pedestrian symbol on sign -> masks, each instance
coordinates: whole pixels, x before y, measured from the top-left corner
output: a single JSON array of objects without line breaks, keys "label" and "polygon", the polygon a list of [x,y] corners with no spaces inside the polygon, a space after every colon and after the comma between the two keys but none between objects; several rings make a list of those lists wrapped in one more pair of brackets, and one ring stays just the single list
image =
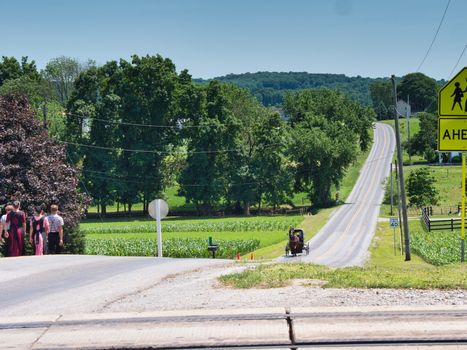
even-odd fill
[{"label": "pedestrian symbol on sign", "polygon": [[[461,111],[463,110],[462,105],[462,99],[464,96],[464,92],[467,92],[467,88],[466,90],[462,90],[459,82],[455,82],[455,89],[451,96],[452,97],[454,97],[453,104],[451,110],[454,110],[455,105],[458,104]],[[467,103],[466,106],[467,108]]]},{"label": "pedestrian symbol on sign", "polygon": [[467,117],[466,103],[467,101],[467,67],[465,67],[439,90],[438,105],[438,112],[439,116]]}]

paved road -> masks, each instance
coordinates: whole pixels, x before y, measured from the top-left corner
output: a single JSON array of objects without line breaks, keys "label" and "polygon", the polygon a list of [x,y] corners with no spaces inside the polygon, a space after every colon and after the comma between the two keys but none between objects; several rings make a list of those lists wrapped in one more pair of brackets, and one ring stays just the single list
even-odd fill
[{"label": "paved road", "polygon": [[374,142],[368,158],[361,171],[360,176],[353,190],[345,202],[333,215],[329,221],[310,242],[310,255],[296,258],[285,258],[281,260],[292,260],[311,262],[336,267],[362,265],[366,259],[369,246],[375,230],[380,207],[384,194],[384,180],[389,174],[390,164],[395,147],[395,136],[392,128],[386,124],[376,123]]},{"label": "paved road", "polygon": [[225,260],[199,259],[179,259],[136,257],[73,256],[69,255],[55,256],[36,256],[0,259],[0,289],[2,297],[0,299],[0,308],[2,316],[36,315],[56,313],[78,313],[98,312],[104,309],[108,304],[142,291],[173,275],[209,266],[232,263]]}]

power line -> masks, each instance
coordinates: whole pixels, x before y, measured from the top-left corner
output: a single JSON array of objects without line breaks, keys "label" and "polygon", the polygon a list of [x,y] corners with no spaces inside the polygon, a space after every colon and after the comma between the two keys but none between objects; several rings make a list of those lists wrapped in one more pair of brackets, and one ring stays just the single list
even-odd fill
[{"label": "power line", "polygon": [[100,118],[87,116],[66,112],[66,115],[76,118],[88,119],[94,121],[96,121],[109,124],[120,125],[139,127],[150,128],[157,128],[162,129],[166,128],[173,129],[178,129],[180,130],[186,128],[212,128],[222,126],[228,126],[228,124],[224,124],[220,123],[209,125],[210,124],[204,125],[185,125],[181,123],[177,125],[161,125],[151,124],[137,123],[133,123],[118,121],[109,120]]},{"label": "power line", "polygon": [[164,128],[179,129],[189,127],[199,127],[197,126],[185,126],[179,125],[181,126],[161,125],[150,124],[136,123],[131,123],[125,122],[115,121],[99,118],[87,116],[66,112],[66,115],[71,117],[87,119],[100,122],[104,122],[108,124],[109,124],[132,126],[150,128]]},{"label": "power line", "polygon": [[[130,183],[146,184],[146,182],[140,181],[129,180],[117,177],[110,176],[92,175],[92,178],[108,180],[117,182]],[[257,185],[263,183],[261,182],[246,182],[242,183],[230,183],[214,185],[217,186],[221,187],[228,186],[236,186]],[[207,184],[203,185],[204,184],[184,184],[181,186],[186,187],[203,187],[207,186]],[[91,171],[84,170],[82,171],[89,172],[93,172]],[[152,179],[147,179],[150,180]]]},{"label": "power line", "polygon": [[451,78],[461,59],[464,53],[467,48],[467,45],[464,45],[463,49],[457,61],[449,75],[449,79]]},{"label": "power line", "polygon": [[[90,145],[86,144],[58,140],[58,142],[69,145],[72,145],[97,149],[121,152],[146,153],[157,154],[205,154],[226,153],[230,153],[241,152],[242,150],[238,148],[236,149],[217,150],[209,151],[168,151],[146,150],[132,149],[118,148],[99,146]],[[280,143],[273,144],[267,145],[267,147],[280,146]]]},{"label": "power line", "polygon": [[419,72],[426,59],[427,58],[436,39],[440,29],[443,22],[449,6],[451,1],[452,0],[448,0],[447,4],[440,22],[434,36],[432,41],[423,59],[417,69],[417,72]]}]

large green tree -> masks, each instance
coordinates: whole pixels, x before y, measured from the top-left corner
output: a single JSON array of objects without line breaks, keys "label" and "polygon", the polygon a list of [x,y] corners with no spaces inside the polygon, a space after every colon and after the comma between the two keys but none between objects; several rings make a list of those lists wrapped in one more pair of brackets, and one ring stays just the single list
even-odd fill
[{"label": "large green tree", "polygon": [[115,198],[131,210],[132,204],[143,201],[145,211],[152,198],[162,196],[166,183],[164,171],[168,171],[166,159],[181,140],[178,136],[180,123],[191,115],[192,101],[196,99],[196,92],[191,89],[191,77],[185,70],[178,75],[174,65],[169,59],[158,56],[133,56],[131,60],[111,61],[100,67],[91,67],[80,74],[76,80],[73,93],[67,105],[68,109],[67,127],[72,161],[77,163],[84,159],[84,169],[88,186],[94,198],[103,208]]},{"label": "large green tree", "polygon": [[292,190],[293,177],[290,164],[285,156],[290,140],[290,135],[288,126],[281,118],[279,114],[263,107],[245,90],[232,85],[224,85],[223,89],[227,99],[227,108],[238,122],[240,126],[236,144],[237,152],[229,155],[225,169],[228,185],[226,197],[237,206],[242,206],[244,215],[249,215],[251,204],[260,206],[264,202],[273,206],[278,206],[288,200]]},{"label": "large green tree", "polygon": [[437,204],[438,199],[439,195],[434,185],[436,181],[435,179],[427,167],[423,167],[415,170],[410,173],[407,179],[407,193],[410,205],[420,208],[424,206]]},{"label": "large green tree", "polygon": [[356,157],[359,145],[361,150],[365,150],[369,147],[371,139],[370,132],[374,112],[357,104],[339,92],[323,89],[317,90],[307,90],[288,95],[286,99],[286,112],[293,127],[294,142],[291,147],[291,156],[296,167],[296,189],[307,191],[313,204],[319,206],[328,206],[331,202],[330,193],[332,184],[338,186],[343,178],[346,169]]},{"label": "large green tree", "polygon": [[355,134],[348,129],[343,127],[339,122],[331,122],[320,116],[308,115],[294,130],[294,141],[291,147],[292,160],[295,160],[296,168],[296,189],[307,191],[310,199],[313,204],[319,207],[328,207],[331,203],[331,185],[339,185],[343,177],[348,166],[355,160],[357,152],[357,138]]},{"label": "large green tree", "polygon": [[427,76],[422,73],[417,72],[408,74],[403,77],[397,87],[397,92],[398,98],[406,101],[409,97],[412,112],[418,112],[422,111],[431,112],[435,112],[437,108],[438,85],[434,79]]},{"label": "large green tree", "polygon": [[61,139],[65,133],[65,127],[64,108],[58,104],[51,86],[38,72],[34,61],[28,62],[28,58],[23,56],[20,62],[15,57],[3,57],[0,63],[0,95],[5,96],[14,96],[18,98],[27,98],[30,106],[36,116],[42,120],[43,126],[47,128],[51,137],[55,139]]},{"label": "large green tree", "polygon": [[393,98],[392,86],[390,80],[382,80],[380,81],[374,81],[370,86],[370,92],[373,108],[375,111],[378,119],[387,119],[392,117],[391,111],[390,107],[394,105]]},{"label": "large green tree", "polygon": [[79,74],[84,70],[95,65],[93,61],[89,61],[83,64],[76,59],[64,56],[51,59],[47,64],[42,74],[44,78],[50,83],[53,88],[58,100],[62,105],[66,105],[72,94],[74,86],[74,83]]},{"label": "large green tree", "polygon": [[16,58],[3,56],[0,65],[0,95],[5,96],[9,96],[26,97],[28,100],[31,107],[37,116],[43,117],[43,108],[47,103],[53,101],[52,92],[45,80],[43,80],[37,69],[34,61],[28,62],[28,57],[22,57],[21,62],[19,62]]},{"label": "large green tree", "polygon": [[199,214],[209,215],[221,199],[228,184],[225,174],[228,158],[236,157],[235,140],[238,135],[239,123],[227,109],[227,100],[218,81],[211,81],[207,87],[205,93],[205,103],[203,103],[202,112],[186,127],[190,127],[188,148],[187,165],[180,175],[180,193],[184,195],[188,201],[193,203],[197,208]]},{"label": "large green tree", "polygon": [[115,175],[115,166],[117,158],[117,153],[114,148],[117,139],[116,126],[115,122],[118,120],[118,114],[120,106],[120,97],[113,94],[107,94],[96,103],[96,118],[91,121],[89,136],[90,145],[95,147],[86,147],[83,165],[84,175],[84,179],[87,189],[93,197],[95,206],[96,204],[100,212],[105,216],[107,205],[112,204],[115,199],[116,181],[111,178]]},{"label": "large green tree", "polygon": [[418,113],[418,117],[420,121],[420,130],[415,136],[411,138],[410,144],[406,145],[408,148],[408,152],[412,155],[416,154],[424,157],[428,162],[432,162],[436,161],[437,157],[436,151],[437,147],[437,127],[438,119],[436,115],[429,113]]},{"label": "large green tree", "polygon": [[40,82],[41,78],[36,66],[35,61],[28,62],[28,57],[26,56],[22,57],[21,62],[14,57],[2,56],[2,60],[0,62],[0,86],[4,84],[8,80],[12,80],[17,79],[21,77],[27,77],[32,80]]},{"label": "large green tree", "polygon": [[142,176],[140,190],[145,211],[150,201],[156,197],[162,196],[164,188],[163,160],[171,145],[177,141],[175,137],[178,117],[175,113],[177,104],[177,95],[178,75],[173,62],[158,55],[141,57],[133,56],[131,62],[120,60],[120,66],[121,74],[116,93],[121,99],[121,122],[136,124],[156,125],[161,127],[130,127],[124,124],[119,124],[120,144],[121,149],[138,149],[146,152],[123,152],[124,159],[119,166],[118,171],[127,175],[138,174]]},{"label": "large green tree", "polygon": [[347,96],[339,91],[327,89],[309,89],[298,92],[287,94],[284,106],[286,112],[290,120],[291,125],[294,126],[307,118],[308,115],[323,116],[327,120],[331,122],[339,122],[344,128],[348,128],[351,132],[358,136],[358,141],[362,150],[366,150],[369,146],[371,142],[371,136],[370,134],[371,126],[374,120],[375,114],[371,108],[365,107],[353,101]]}]

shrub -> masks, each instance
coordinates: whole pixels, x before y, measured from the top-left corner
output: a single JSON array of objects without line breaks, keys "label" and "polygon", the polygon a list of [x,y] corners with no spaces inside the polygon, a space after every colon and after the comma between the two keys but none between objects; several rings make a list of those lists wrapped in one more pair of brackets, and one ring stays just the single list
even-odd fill
[{"label": "shrub", "polygon": [[79,174],[75,168],[67,163],[67,153],[65,147],[53,142],[34,114],[25,98],[13,97],[0,97],[0,176],[2,180],[0,188],[0,203],[15,200],[20,200],[22,209],[28,214],[32,214],[33,207],[43,204],[47,205],[58,204],[65,223],[64,229],[65,239],[64,251],[72,253],[82,253],[84,249],[82,233],[77,229],[84,207],[88,202],[88,198],[78,191]]}]

